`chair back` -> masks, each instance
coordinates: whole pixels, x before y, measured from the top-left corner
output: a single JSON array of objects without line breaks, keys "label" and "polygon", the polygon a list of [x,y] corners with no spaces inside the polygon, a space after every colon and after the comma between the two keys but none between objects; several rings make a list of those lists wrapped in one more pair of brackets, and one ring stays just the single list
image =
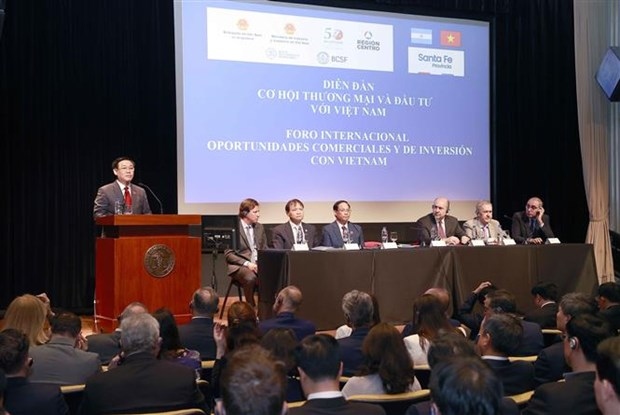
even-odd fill
[{"label": "chair back", "polygon": [[69,409],[69,414],[73,415],[77,414],[82,400],[85,384],[77,384],[73,385],[61,385],[60,388],[66,403]]},{"label": "chair back", "polygon": [[396,394],[374,394],[352,395],[347,398],[348,401],[357,402],[369,403],[381,406],[385,410],[386,414],[395,415],[403,415],[412,404],[430,399],[430,389],[424,389],[413,392],[407,392]]}]

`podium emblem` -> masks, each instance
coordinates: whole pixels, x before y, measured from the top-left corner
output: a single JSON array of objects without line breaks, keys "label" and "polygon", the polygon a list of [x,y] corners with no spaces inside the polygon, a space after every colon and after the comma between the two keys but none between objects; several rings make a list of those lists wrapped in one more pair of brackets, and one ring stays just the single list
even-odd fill
[{"label": "podium emblem", "polygon": [[144,266],[147,272],[152,276],[158,278],[163,278],[170,274],[174,268],[175,264],[175,255],[171,248],[163,244],[155,244],[146,251],[144,258]]}]

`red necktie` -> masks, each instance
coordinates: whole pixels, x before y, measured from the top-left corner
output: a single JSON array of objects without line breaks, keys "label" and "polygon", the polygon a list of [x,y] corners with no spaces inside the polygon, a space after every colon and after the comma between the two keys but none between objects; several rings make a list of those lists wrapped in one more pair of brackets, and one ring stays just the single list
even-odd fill
[{"label": "red necktie", "polygon": [[438,224],[438,234],[441,239],[445,239],[446,237],[445,229],[444,229],[443,225],[443,221],[440,221]]},{"label": "red necktie", "polygon": [[129,188],[127,185],[124,190],[124,198],[125,206],[131,206],[132,204],[132,199],[130,191],[129,193]]}]

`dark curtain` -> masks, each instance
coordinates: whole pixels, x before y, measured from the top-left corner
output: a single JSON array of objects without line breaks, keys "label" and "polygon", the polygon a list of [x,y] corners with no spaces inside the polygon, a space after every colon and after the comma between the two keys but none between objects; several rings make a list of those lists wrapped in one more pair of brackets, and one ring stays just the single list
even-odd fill
[{"label": "dark curtain", "polygon": [[[118,155],[129,155],[137,161],[136,181],[146,182],[159,195],[166,213],[176,213],[176,130],[173,19],[173,1],[131,0],[7,0],[5,25],[0,42],[0,151],[3,189],[0,210],[2,229],[0,309],[4,309],[16,294],[48,292],[54,305],[80,312],[91,312],[94,286],[94,238],[96,231],[91,215],[93,198],[99,185],[113,180],[110,163]],[[335,0],[314,3],[441,15],[485,16],[494,22],[495,87],[492,195],[498,219],[524,207],[528,195],[540,195],[553,219],[553,228],[563,241],[583,242],[588,218],[582,179],[576,113],[572,10],[572,2],[563,0],[495,0],[357,1]],[[157,201],[151,200],[152,208],[158,209]]]}]

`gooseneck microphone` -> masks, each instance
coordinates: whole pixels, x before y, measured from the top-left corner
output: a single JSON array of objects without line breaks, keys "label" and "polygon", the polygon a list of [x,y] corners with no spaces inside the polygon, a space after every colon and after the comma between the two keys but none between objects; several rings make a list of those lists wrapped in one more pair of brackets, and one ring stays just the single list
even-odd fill
[{"label": "gooseneck microphone", "polygon": [[160,214],[163,214],[163,205],[161,201],[154,192],[149,186],[141,182],[139,182],[138,185],[143,187],[147,189],[149,192],[155,199],[158,203],[160,208]]}]

